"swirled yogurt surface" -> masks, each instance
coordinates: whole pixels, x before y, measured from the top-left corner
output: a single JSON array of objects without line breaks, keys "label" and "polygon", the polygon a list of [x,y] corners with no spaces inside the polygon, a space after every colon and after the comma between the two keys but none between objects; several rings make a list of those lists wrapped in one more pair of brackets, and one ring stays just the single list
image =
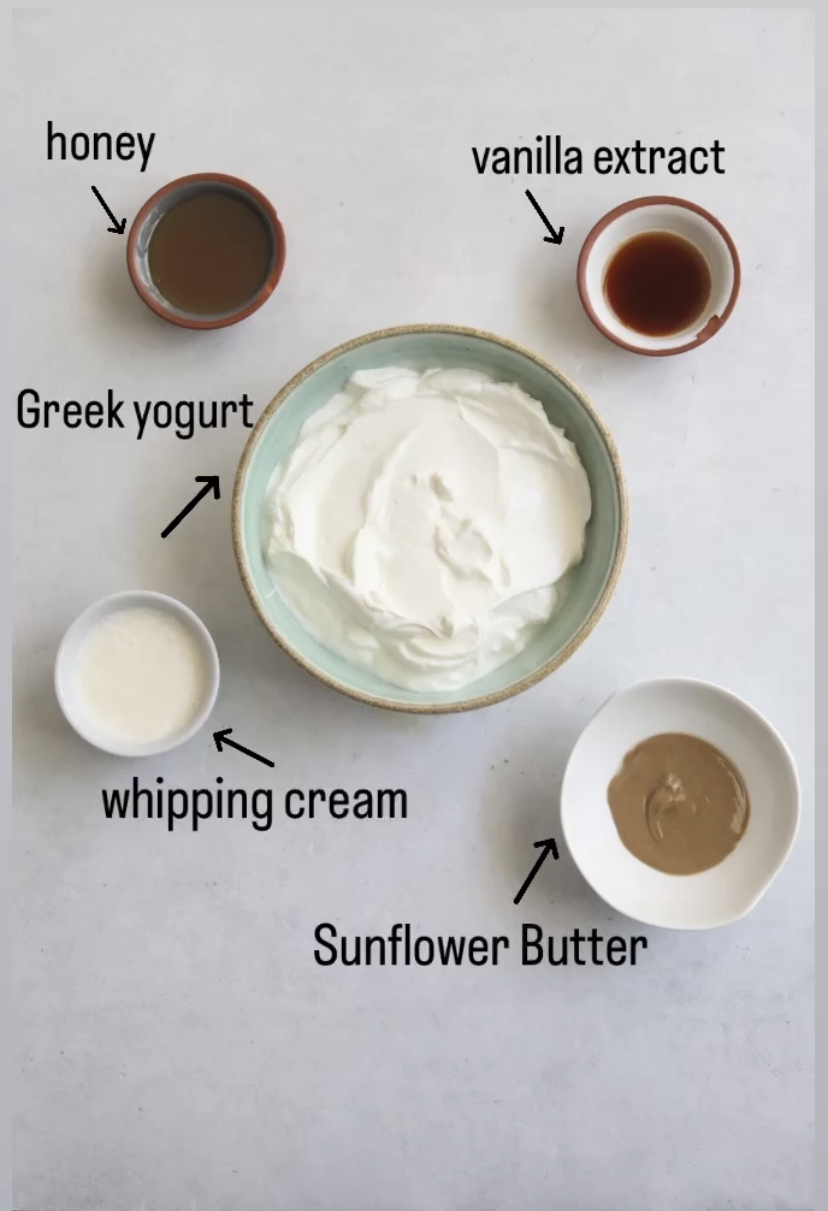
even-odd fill
[{"label": "swirled yogurt surface", "polygon": [[481,372],[462,369],[418,371],[391,367],[354,373],[344,389],[308,419],[291,451],[276,469],[267,491],[263,537],[266,561],[280,595],[309,632],[330,649],[394,685],[420,692],[458,689],[503,664],[525,648],[559,605],[561,577],[582,558],[591,506],[589,481],[573,444],[547,418],[540,404],[515,385],[496,382]]}]

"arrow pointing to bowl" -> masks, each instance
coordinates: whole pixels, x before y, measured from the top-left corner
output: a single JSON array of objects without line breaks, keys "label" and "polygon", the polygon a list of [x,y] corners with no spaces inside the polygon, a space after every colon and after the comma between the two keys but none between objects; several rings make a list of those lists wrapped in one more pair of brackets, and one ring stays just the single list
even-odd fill
[{"label": "arrow pointing to bowl", "polygon": [[534,843],[535,848],[541,848],[541,852],[524,883],[521,887],[514,900],[515,905],[519,904],[550,852],[556,861],[559,855],[555,839],[548,839]]},{"label": "arrow pointing to bowl", "polygon": [[565,228],[562,226],[557,232],[552,226],[538,203],[528,188],[525,192],[532,205],[544,223],[551,235],[544,237],[544,242],[549,242],[558,245],[562,244]]},{"label": "arrow pointing to bowl", "polygon": [[223,751],[223,746],[231,747],[269,767],[274,768],[276,763],[239,744],[229,738],[233,728],[226,728],[212,734],[217,748],[220,753]]},{"label": "arrow pointing to bowl", "polygon": [[114,226],[110,226],[106,230],[112,233],[122,235],[124,232],[127,220],[125,218],[121,220],[117,220],[100,193],[94,186],[91,186],[92,191],[104,209]]},{"label": "arrow pointing to bowl", "polygon": [[167,537],[209,492],[213,491],[216,500],[220,499],[220,486],[219,475],[211,476],[196,476],[195,481],[205,485],[175,518],[169,524],[161,533],[162,539]]}]

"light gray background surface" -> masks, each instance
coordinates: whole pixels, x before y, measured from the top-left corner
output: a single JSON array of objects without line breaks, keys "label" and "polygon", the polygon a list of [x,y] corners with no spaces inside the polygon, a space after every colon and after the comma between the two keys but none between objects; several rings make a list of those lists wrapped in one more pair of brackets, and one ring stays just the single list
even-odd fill
[{"label": "light gray background surface", "polygon": [[[168,433],[18,432],[16,446],[16,682],[17,1052],[16,1205],[46,1211],[218,1211],[275,1207],[355,1211],[606,1211],[810,1211],[812,1130],[813,382],[812,18],[801,12],[634,11],[395,16],[258,13],[69,18],[29,14],[17,17],[16,391],[31,385],[48,398],[229,398],[247,390],[260,410],[289,376],[330,346],[378,326],[434,321],[476,325],[523,342],[556,363],[590,395],[619,443],[631,494],[632,540],[618,591],[599,629],[561,671],[519,700],[464,717],[417,719],[375,713],[320,687],[275,648],[249,607],[236,573],[229,537],[229,487],[246,435],[240,427],[183,441]],[[557,796],[566,756],[591,714],[612,691],[634,680],[673,673],[712,679],[747,697],[779,727],[798,760],[805,798],[802,830],[788,866],[744,923],[698,937],[647,930],[612,913],[588,890],[566,855],[547,866],[517,910],[511,900],[535,857],[531,842],[559,831]],[[180,751],[135,767],[87,748],[65,725],[52,695],[52,662],[63,629],[95,597],[133,586],[181,596],[214,632],[224,679],[213,722],[277,761],[273,774],[213,748],[208,731]],[[626,198],[666,191],[710,207],[734,234],[745,276],[735,316],[714,342],[680,359],[642,359],[607,344],[583,316],[573,282],[579,245],[599,215]],[[287,270],[271,302],[238,328],[198,335],[165,325],[139,303],[90,185],[127,218],[167,179],[207,169],[243,175],[273,199],[288,234]],[[310,788],[404,786],[411,802],[408,822],[291,822],[280,816],[265,835],[240,820],[167,835],[156,822],[105,820],[100,787],[125,784],[133,773],[189,787],[216,784]],[[548,132],[591,152],[598,144],[725,144],[724,177],[479,177],[470,146],[528,143]],[[322,969],[313,962],[313,929],[323,920],[364,935],[407,920],[421,933],[510,933],[513,951],[498,969]],[[650,938],[637,968],[521,968],[516,947],[523,920],[560,935],[576,927]],[[47,119],[63,130],[156,131],[150,165],[46,162]],[[202,504],[167,542],[158,533],[193,493],[195,474],[221,474],[223,501]],[[552,249],[523,192],[529,186],[566,238]]]}]

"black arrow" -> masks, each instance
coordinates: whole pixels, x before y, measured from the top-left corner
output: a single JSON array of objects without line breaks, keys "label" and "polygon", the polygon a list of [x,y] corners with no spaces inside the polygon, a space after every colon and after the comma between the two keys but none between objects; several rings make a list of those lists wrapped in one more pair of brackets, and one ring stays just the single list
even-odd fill
[{"label": "black arrow", "polygon": [[127,220],[125,219],[118,221],[106,203],[98,190],[92,185],[92,191],[101,204],[114,226],[108,227],[106,231],[116,234],[123,234],[124,232]]},{"label": "black arrow", "polygon": [[234,748],[244,754],[272,768],[276,767],[274,762],[239,744],[229,738],[232,728],[226,728],[213,734],[217,749],[221,754],[224,745]]},{"label": "black arrow", "polygon": [[543,211],[530,191],[527,188],[526,195],[548,230],[551,234],[544,238],[544,242],[549,242],[558,245],[562,244],[565,228],[562,226],[557,233],[548,220]]},{"label": "black arrow", "polygon": [[200,501],[204,497],[212,490],[216,500],[220,499],[219,475],[211,476],[196,476],[195,481],[205,485],[196,495],[162,532],[160,537],[165,538],[172,532]]},{"label": "black arrow", "polygon": [[514,905],[519,904],[544,862],[550,852],[557,861],[559,857],[556,841],[553,839],[548,839],[534,843],[535,848],[543,848],[539,856],[525,881],[514,899]]}]

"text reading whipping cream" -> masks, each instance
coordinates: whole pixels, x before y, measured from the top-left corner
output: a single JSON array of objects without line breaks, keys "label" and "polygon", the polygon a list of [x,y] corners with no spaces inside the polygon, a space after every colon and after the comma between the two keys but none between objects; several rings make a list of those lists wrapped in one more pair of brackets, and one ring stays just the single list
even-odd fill
[{"label": "text reading whipping cream", "polygon": [[328,648],[395,685],[420,692],[458,689],[501,665],[523,650],[559,605],[561,577],[582,558],[592,502],[588,478],[573,443],[548,421],[541,405],[517,387],[468,369],[417,371],[393,367],[355,373],[342,391],[306,421],[292,450],[275,471],[267,492],[263,539],[266,560],[280,594],[307,630]]},{"label": "text reading whipping cream", "polygon": [[118,739],[139,743],[152,743],[171,737],[190,723],[203,703],[206,680],[204,663],[197,641],[183,623],[163,610],[135,607],[116,611],[99,621],[86,637],[79,651],[76,672],[78,698],[87,714],[102,729]]}]

